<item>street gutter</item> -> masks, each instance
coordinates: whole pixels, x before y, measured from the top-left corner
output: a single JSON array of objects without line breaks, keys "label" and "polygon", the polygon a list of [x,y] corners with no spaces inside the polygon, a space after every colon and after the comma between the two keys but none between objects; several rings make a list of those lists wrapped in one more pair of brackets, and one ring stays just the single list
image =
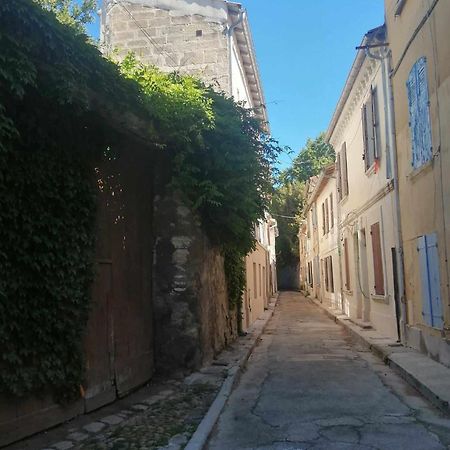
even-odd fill
[{"label": "street gutter", "polygon": [[268,307],[263,316],[255,322],[250,329],[247,336],[251,334],[251,344],[243,349],[243,352],[239,359],[228,370],[228,374],[221,388],[212,404],[193,435],[187,444],[184,450],[202,450],[205,446],[227,402],[239,380],[247,362],[258,343],[269,321],[272,317],[277,303],[279,295],[270,300]]}]

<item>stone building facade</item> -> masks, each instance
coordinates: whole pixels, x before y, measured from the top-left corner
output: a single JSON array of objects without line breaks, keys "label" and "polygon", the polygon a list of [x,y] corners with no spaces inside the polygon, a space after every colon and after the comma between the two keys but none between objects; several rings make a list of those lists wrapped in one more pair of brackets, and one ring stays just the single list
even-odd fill
[{"label": "stone building facade", "polygon": [[233,96],[235,100],[243,102],[250,108],[266,123],[268,122],[263,92],[247,15],[241,4],[220,0],[204,0],[196,2],[185,0],[105,0],[101,16],[101,43],[106,52],[117,51],[118,57],[124,57],[129,51],[135,53],[141,60],[167,72],[176,72],[198,76],[208,85]]}]

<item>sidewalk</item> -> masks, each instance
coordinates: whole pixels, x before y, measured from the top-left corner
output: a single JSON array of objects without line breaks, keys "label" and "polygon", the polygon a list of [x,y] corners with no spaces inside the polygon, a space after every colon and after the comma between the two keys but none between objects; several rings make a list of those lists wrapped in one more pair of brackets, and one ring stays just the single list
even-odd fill
[{"label": "sidewalk", "polygon": [[202,449],[244,367],[272,315],[277,301],[274,296],[262,317],[255,322],[245,336],[240,337],[214,360],[210,366],[205,367],[183,379],[161,380],[154,379],[146,386],[126,397],[89,414],[80,416],[63,425],[10,445],[4,450],[27,450],[108,449],[112,448],[129,449],[158,448],[162,450],[178,450],[184,448],[191,450]]},{"label": "sidewalk", "polygon": [[362,328],[350,320],[348,316],[344,315],[340,311],[334,310],[325,306],[316,299],[308,298],[318,306],[330,317],[337,323],[343,326],[350,332],[353,337],[379,357],[426,398],[442,411],[450,415],[450,369],[413,349],[406,347],[394,340],[386,337],[380,334],[375,330]]}]

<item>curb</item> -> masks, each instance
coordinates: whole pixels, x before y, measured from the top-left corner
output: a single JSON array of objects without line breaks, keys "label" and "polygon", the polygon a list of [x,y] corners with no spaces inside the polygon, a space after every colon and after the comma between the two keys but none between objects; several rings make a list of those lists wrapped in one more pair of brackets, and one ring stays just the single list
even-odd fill
[{"label": "curb", "polygon": [[253,352],[259,341],[260,337],[264,332],[269,321],[272,317],[279,297],[278,293],[275,298],[270,303],[265,316],[262,320],[263,322],[261,328],[255,333],[253,343],[244,353],[237,363],[228,370],[228,375],[214,401],[184,449],[187,450],[202,450],[206,444],[225,406],[228,399],[239,381],[242,372],[248,360]]},{"label": "curb", "polygon": [[[347,316],[335,314],[316,299],[308,298],[336,323],[345,328],[353,338],[379,358],[410,385],[420,393],[436,407],[444,413],[450,416],[450,369],[427,356],[403,345],[398,343],[392,339],[383,337],[374,330],[364,331],[351,321]],[[383,343],[377,342],[372,342],[370,335],[376,339],[384,341]]]}]

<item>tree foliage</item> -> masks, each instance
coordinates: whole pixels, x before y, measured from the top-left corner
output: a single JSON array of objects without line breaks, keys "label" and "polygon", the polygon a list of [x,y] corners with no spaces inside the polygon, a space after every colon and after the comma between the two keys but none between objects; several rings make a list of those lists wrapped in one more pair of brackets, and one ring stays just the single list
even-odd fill
[{"label": "tree foliage", "polygon": [[325,141],[325,134],[321,133],[316,139],[308,139],[305,146],[293,160],[292,165],[280,173],[274,196],[272,210],[277,219],[280,232],[280,236],[277,241],[277,263],[279,268],[294,266],[298,264],[299,250],[298,241],[299,223],[302,218],[305,204],[304,191],[306,182],[313,176],[318,175],[323,168],[335,160],[335,155],[333,147]]},{"label": "tree foliage", "polygon": [[59,21],[64,24],[73,27],[77,32],[81,33],[86,31],[85,28],[87,24],[94,22],[97,4],[96,0],[81,0],[77,1],[69,0],[33,0],[43,8],[54,13]]},{"label": "tree foliage", "polygon": [[[208,87],[193,77],[162,73],[157,69],[138,61],[133,55],[129,55],[119,64],[123,75],[138,82],[153,110],[159,131],[167,149],[173,156],[173,186],[182,192],[194,210],[199,213],[203,227],[213,244],[221,247],[226,258],[227,276],[232,304],[239,302],[245,285],[244,269],[241,261],[254,247],[253,226],[269,207],[273,181],[271,168],[281,150],[276,142],[264,133],[262,125],[253,115],[250,110]],[[233,264],[239,271],[229,269]]]}]

